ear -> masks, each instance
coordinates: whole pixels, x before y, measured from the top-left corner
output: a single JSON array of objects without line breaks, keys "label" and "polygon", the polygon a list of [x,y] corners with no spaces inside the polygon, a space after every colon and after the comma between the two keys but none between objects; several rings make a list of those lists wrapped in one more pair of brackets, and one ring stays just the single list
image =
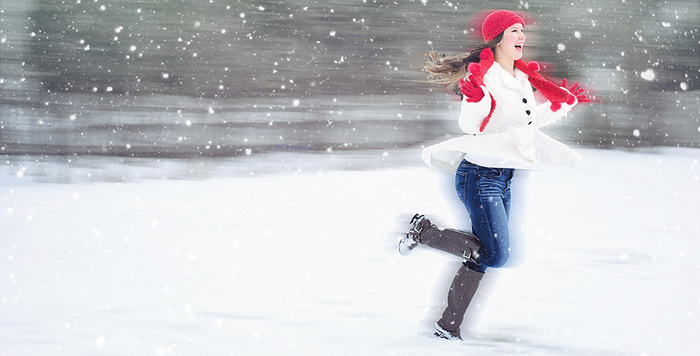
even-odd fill
[{"label": "ear", "polygon": [[538,62],[534,61],[530,61],[527,66],[528,68],[529,69],[536,72],[540,70],[540,66]]}]

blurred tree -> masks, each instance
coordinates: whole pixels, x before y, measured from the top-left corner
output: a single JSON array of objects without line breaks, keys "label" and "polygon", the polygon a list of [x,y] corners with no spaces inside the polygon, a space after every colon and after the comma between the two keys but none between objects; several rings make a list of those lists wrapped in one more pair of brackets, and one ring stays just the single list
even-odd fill
[{"label": "blurred tree", "polygon": [[34,70],[39,82],[49,91],[54,93],[67,92],[92,93],[110,92],[117,94],[133,93],[177,92],[177,88],[184,84],[185,79],[179,78],[176,73],[187,72],[188,62],[183,62],[178,56],[178,35],[181,31],[184,14],[190,13],[193,7],[188,0],[163,0],[156,2],[116,1],[103,2],[79,1],[71,3],[57,0],[40,0],[29,16],[33,21],[33,36],[30,45],[30,55],[26,62]]},{"label": "blurred tree", "polygon": [[[24,145],[58,131],[63,135],[79,132],[61,145],[135,146],[137,142],[157,154],[165,151],[151,146],[177,142],[175,152],[194,129],[207,144],[210,127],[241,121],[236,133],[253,123],[276,130],[270,126],[280,116],[286,122],[314,121],[293,133],[301,140],[318,140],[325,147],[334,140],[353,148],[362,145],[349,139],[356,130],[371,128],[356,141],[382,141],[381,126],[398,132],[391,120],[420,119],[398,139],[417,144],[429,137],[434,122],[453,115],[448,111],[424,114],[442,104],[455,108],[440,88],[427,84],[421,69],[430,49],[445,53],[464,51],[477,44],[471,18],[488,8],[505,8],[527,12],[535,22],[527,27],[529,44],[526,59],[552,63],[552,76],[582,81],[605,101],[577,109],[559,130],[563,136],[585,144],[610,147],[656,144],[681,144],[699,147],[700,108],[700,7],[695,0],[627,0],[557,3],[547,0],[521,2],[497,1],[476,4],[468,1],[384,0],[99,0],[28,0],[16,8],[1,12],[0,79],[10,78],[0,87],[1,141]],[[363,126],[346,120],[344,133],[331,123],[338,111],[376,122]],[[258,134],[260,145],[271,145],[270,135]],[[436,131],[457,130],[453,121]],[[207,127],[181,126],[180,122],[194,122]]]}]

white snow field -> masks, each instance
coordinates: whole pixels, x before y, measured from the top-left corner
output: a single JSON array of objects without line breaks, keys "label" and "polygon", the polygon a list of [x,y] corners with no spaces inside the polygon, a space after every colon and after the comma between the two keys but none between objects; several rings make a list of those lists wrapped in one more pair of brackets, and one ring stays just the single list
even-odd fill
[{"label": "white snow field", "polygon": [[582,167],[519,173],[514,184],[512,259],[506,269],[490,270],[468,316],[463,343],[434,339],[431,328],[441,312],[448,286],[461,261],[422,246],[406,257],[397,254],[397,241],[413,212],[422,212],[440,225],[464,229],[471,225],[452,188],[452,175],[422,166],[418,150],[325,154],[282,153],[225,160],[193,161],[134,160],[118,164],[116,158],[4,161],[0,178],[0,355],[617,355],[696,355],[700,326],[700,150],[667,148],[630,151],[580,150],[588,160]]}]

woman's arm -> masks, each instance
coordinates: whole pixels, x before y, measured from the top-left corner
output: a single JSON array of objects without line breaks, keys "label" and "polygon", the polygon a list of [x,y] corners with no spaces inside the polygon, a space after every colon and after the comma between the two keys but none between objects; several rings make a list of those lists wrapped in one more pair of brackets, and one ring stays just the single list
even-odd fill
[{"label": "woman's arm", "polygon": [[537,106],[535,120],[536,118],[537,127],[542,127],[548,125],[566,115],[573,107],[579,103],[583,103],[590,102],[590,99],[583,93],[584,89],[580,87],[578,83],[573,84],[570,88],[567,88],[567,79],[564,77],[562,85],[560,88],[565,90],[570,94],[565,102],[561,100],[553,104],[550,100],[546,103]]},{"label": "woman's arm", "polygon": [[459,121],[459,125],[463,132],[470,134],[475,134],[483,131],[495,107],[495,101],[493,97],[485,87],[482,76],[471,73],[464,79],[460,79],[459,84],[460,89],[463,96]]},{"label": "woman's arm", "polygon": [[552,103],[548,101],[537,106],[535,112],[535,121],[536,127],[540,128],[548,125],[558,120],[567,114],[578,102],[575,98],[573,103],[569,104],[565,102],[561,103],[561,107],[556,111],[552,109]]},{"label": "woman's arm", "polygon": [[462,131],[467,134],[476,134],[483,130],[481,129],[484,119],[490,114],[492,107],[492,96],[484,86],[478,86],[477,89],[481,91],[481,97],[478,101],[474,101],[465,95],[463,96],[459,118],[459,126]]}]

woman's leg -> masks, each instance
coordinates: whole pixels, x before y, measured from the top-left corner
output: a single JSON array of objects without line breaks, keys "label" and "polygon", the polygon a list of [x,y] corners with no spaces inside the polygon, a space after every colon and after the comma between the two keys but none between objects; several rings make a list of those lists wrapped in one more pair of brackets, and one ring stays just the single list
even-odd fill
[{"label": "woman's leg", "polygon": [[484,272],[487,267],[497,268],[502,266],[508,261],[510,250],[510,239],[508,225],[510,205],[510,182],[513,173],[513,169],[501,169],[482,167],[473,165],[473,169],[468,170],[464,178],[463,191],[460,196],[471,218],[473,231],[483,246],[479,251],[479,258],[475,263],[467,262],[468,267]]},{"label": "woman's leg", "polygon": [[513,171],[508,169],[494,169],[481,167],[464,161],[456,173],[455,186],[459,197],[469,212],[474,232],[482,246],[478,251],[479,256],[474,260],[468,259],[459,269],[450,287],[447,300],[447,306],[443,313],[441,318],[436,324],[436,335],[447,339],[461,339],[460,330],[464,315],[476,292],[487,267],[500,267],[507,261],[509,254],[508,218],[510,211],[510,181]]},{"label": "woman's leg", "polygon": [[475,235],[457,230],[449,229],[443,229],[431,223],[426,218],[427,222],[422,230],[420,234],[420,242],[436,249],[449,253],[458,257],[462,257],[466,261],[471,261],[476,262],[481,244]]},{"label": "woman's leg", "polygon": [[[461,339],[460,328],[464,318],[467,309],[478,288],[484,273],[469,268],[462,264],[456,274],[451,284],[447,299],[448,304],[436,326],[436,336],[449,339]],[[450,335],[445,335],[444,330]]]}]

